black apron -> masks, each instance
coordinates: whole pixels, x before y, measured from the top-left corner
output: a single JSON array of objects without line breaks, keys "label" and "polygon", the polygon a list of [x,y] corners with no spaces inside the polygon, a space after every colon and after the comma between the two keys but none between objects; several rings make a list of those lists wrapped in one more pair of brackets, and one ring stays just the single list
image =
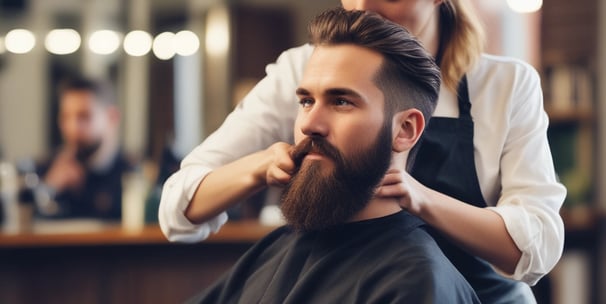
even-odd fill
[{"label": "black apron", "polygon": [[[419,149],[410,174],[425,186],[462,201],[478,207],[487,207],[481,192],[475,167],[473,139],[474,135],[474,125],[470,113],[471,105],[467,85],[467,80],[464,76],[459,85],[458,94],[459,118],[437,117],[431,118],[419,144]],[[464,251],[453,244],[437,231],[432,229],[432,234],[446,255],[472,286],[483,303],[518,303],[535,302],[529,287],[527,284],[505,278],[495,272],[487,262]]]}]

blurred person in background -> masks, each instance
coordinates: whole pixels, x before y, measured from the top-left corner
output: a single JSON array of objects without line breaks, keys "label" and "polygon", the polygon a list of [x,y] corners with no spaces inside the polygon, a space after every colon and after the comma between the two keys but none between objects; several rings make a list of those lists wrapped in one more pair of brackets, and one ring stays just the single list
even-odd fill
[{"label": "blurred person in background", "polygon": [[121,219],[121,200],[122,192],[121,177],[123,173],[132,170],[132,165],[120,151],[119,130],[121,116],[116,101],[113,89],[110,84],[104,81],[77,76],[73,76],[65,79],[59,86],[58,126],[62,140],[62,144],[51,158],[39,165],[38,171],[41,181],[35,190],[36,214],[42,217],[61,218],[75,218]]}]

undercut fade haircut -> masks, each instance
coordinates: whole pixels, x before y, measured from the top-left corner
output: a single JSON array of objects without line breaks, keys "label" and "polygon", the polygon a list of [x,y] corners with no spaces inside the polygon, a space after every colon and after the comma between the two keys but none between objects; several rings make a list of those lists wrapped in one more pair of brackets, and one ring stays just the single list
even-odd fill
[{"label": "undercut fade haircut", "polygon": [[[364,11],[347,11],[342,8],[337,8],[325,12],[317,16],[309,25],[310,42],[316,46],[350,44],[366,48],[379,53],[383,56],[382,66],[377,71],[373,78],[376,85],[384,93],[386,120],[399,111],[415,108],[421,111],[427,124],[435,109],[440,91],[440,71],[433,58],[423,47],[405,28],[382,17],[374,12]],[[408,169],[412,166],[417,145],[409,153]]]}]

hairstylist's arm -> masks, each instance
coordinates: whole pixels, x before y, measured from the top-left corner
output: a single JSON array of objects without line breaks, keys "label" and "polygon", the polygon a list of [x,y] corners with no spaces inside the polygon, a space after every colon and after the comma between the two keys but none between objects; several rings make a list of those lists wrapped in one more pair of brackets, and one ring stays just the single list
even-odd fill
[{"label": "hairstylist's arm", "polygon": [[288,143],[279,142],[264,150],[246,156],[212,171],[202,180],[185,212],[185,216],[193,223],[202,223],[216,216],[230,207],[270,185],[284,185],[289,181],[294,170],[295,165],[289,154],[291,147]]},{"label": "hairstylist's arm", "polygon": [[[185,212],[201,182],[209,172],[236,160],[266,148],[279,141],[287,142],[292,141],[292,130],[298,107],[297,99],[294,93],[305,63],[313,50],[312,46],[306,45],[285,52],[280,56],[275,64],[270,64],[266,69],[267,74],[232,112],[228,116],[221,126],[185,157],[179,170],[166,181],[163,187],[158,217],[163,232],[170,241],[195,242],[205,239],[209,234],[218,230],[227,221],[227,214],[223,213],[206,223],[194,224],[185,216]],[[217,206],[213,201],[207,201],[210,205]]]},{"label": "hairstylist's arm", "polygon": [[512,274],[520,258],[521,253],[510,236],[500,215],[490,209],[477,207],[457,200],[426,187],[417,181],[405,171],[390,170],[384,178],[382,185],[377,192],[377,196],[394,197],[400,197],[400,205],[405,209],[421,218],[433,227],[439,230],[459,245],[471,253],[486,260],[508,274]]}]

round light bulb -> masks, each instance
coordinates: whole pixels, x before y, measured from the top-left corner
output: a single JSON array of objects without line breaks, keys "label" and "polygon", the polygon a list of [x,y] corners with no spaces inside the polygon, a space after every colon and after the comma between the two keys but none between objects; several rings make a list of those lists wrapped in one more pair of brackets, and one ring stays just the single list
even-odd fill
[{"label": "round light bulb", "polygon": [[32,32],[24,29],[15,29],[8,32],[5,38],[5,43],[6,49],[10,52],[17,54],[24,54],[30,52],[34,47],[36,43],[36,38]]},{"label": "round light bulb", "polygon": [[100,30],[92,33],[88,40],[88,46],[92,52],[97,54],[104,55],[112,54],[118,49],[120,45],[120,41],[121,37],[117,32],[110,30]]},{"label": "round light bulb", "polygon": [[56,29],[49,32],[46,37],[45,42],[45,46],[47,50],[51,53],[59,55],[71,54],[78,50],[81,44],[81,39],[79,33],[72,29]]},{"label": "round light bulb", "polygon": [[175,54],[175,34],[170,32],[163,32],[155,37],[152,49],[154,54],[158,59],[165,60],[171,59]]},{"label": "round light bulb", "polygon": [[514,11],[518,13],[532,13],[538,11],[542,6],[542,0],[507,0],[507,3],[510,8]]},{"label": "round light bulb", "polygon": [[151,50],[152,46],[152,36],[148,33],[144,31],[138,30],[129,32],[124,39],[124,49],[126,53],[132,56],[142,56],[147,54]]},{"label": "round light bulb", "polygon": [[192,31],[185,30],[178,32],[175,36],[175,49],[176,53],[182,56],[187,56],[195,54],[199,50],[200,42],[198,36]]}]

